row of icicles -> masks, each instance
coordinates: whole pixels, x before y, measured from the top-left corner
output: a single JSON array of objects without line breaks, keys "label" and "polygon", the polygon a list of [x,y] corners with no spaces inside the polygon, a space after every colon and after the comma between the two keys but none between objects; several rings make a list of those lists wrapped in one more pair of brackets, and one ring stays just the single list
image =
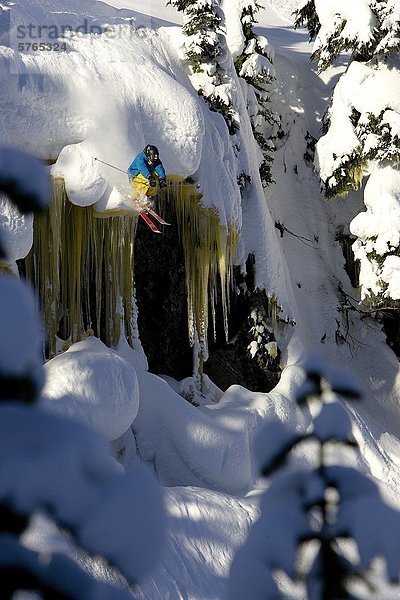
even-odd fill
[{"label": "row of icicles", "polygon": [[[134,294],[134,239],[138,219],[129,212],[112,217],[112,213],[97,213],[93,206],[79,207],[68,201],[63,178],[53,178],[53,199],[47,212],[35,218],[33,247],[25,262],[26,275],[34,284],[39,294],[47,341],[46,355],[52,358],[60,349],[60,341],[64,340],[64,348],[91,333],[102,339],[109,347],[115,347],[123,334],[131,346],[135,345],[136,325]],[[194,186],[183,182],[182,177],[170,176],[166,192],[175,208],[180,239],[184,249],[190,341],[194,349],[194,371],[201,387],[203,362],[207,357],[207,334],[209,327],[209,304],[214,332],[216,303],[221,302],[226,336],[228,335],[228,314],[233,262],[238,235],[233,227],[228,229],[220,224],[217,213],[200,205],[201,196]]]},{"label": "row of icicles", "polygon": [[47,344],[47,355],[52,358],[58,350],[57,340],[64,340],[66,345],[81,340],[88,332],[93,333],[111,347],[117,344],[124,328],[127,340],[132,340],[132,326],[134,287],[134,267],[133,244],[137,220],[127,216],[120,217],[100,218],[92,206],[81,208],[68,201],[63,178],[54,178],[53,183],[53,199],[47,212],[35,218],[33,246],[25,261],[26,275],[34,284],[39,294]]}]

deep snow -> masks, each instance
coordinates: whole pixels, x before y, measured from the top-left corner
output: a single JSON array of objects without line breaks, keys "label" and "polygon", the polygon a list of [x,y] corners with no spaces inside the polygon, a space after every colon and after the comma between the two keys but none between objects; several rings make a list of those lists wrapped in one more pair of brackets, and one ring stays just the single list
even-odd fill
[{"label": "deep snow", "polygon": [[[376,479],[386,500],[399,509],[397,494],[400,478],[399,365],[376,322],[366,326],[354,311],[348,314],[353,329],[347,330],[345,315],[340,313],[338,284],[351,295],[352,288],[343,268],[344,260],[335,238],[335,226],[348,223],[360,210],[340,199],[326,203],[320,194],[318,178],[303,160],[306,132],[319,137],[320,121],[339,69],[332,69],[321,78],[309,63],[310,48],[305,31],[293,31],[289,23],[295,0],[269,0],[258,29],[274,47],[277,90],[272,103],[283,116],[284,138],[278,143],[273,170],[275,184],[266,190],[266,204],[259,188],[244,207],[230,177],[236,161],[224,125],[197,97],[179,60],[179,14],[159,0],[147,3],[145,8],[136,0],[113,0],[106,4],[89,0],[69,3],[68,19],[78,25],[88,13],[94,22],[121,25],[117,39],[97,35],[68,38],[69,53],[56,56],[13,57],[12,64],[18,74],[9,74],[6,60],[11,50],[2,47],[1,129],[4,140],[47,158],[59,157],[51,173],[64,175],[70,199],[78,204],[97,203],[101,206],[124,189],[124,178],[93,161],[93,155],[124,168],[145,142],[156,140],[168,172],[184,175],[199,174],[205,205],[216,207],[223,222],[242,226],[241,257],[254,250],[260,259],[259,280],[270,292],[275,291],[285,310],[296,322],[296,326],[280,325],[276,335],[284,366],[280,384],[269,394],[254,393],[234,385],[221,395],[214,389],[206,405],[195,409],[176,392],[179,386],[148,372],[139,354],[124,347],[119,356],[90,339],[74,347],[45,368],[52,375],[44,389],[43,405],[58,404],[57,411],[93,424],[113,442],[113,451],[129,469],[134,464],[135,442],[129,434],[119,437],[132,419],[139,455],[151,466],[164,486],[169,525],[166,551],[157,569],[142,584],[138,593],[147,600],[163,598],[201,600],[222,599],[232,558],[258,514],[260,491],[266,484],[259,480],[253,452],[254,439],[263,424],[275,418],[300,430],[305,425],[294,403],[295,392],[305,378],[300,366],[308,352],[316,349],[336,365],[352,368],[364,386],[365,398],[361,405],[347,406],[353,420],[353,432],[362,449],[355,465]],[[10,244],[12,260],[25,255],[31,239],[31,222],[6,208],[2,212],[2,224],[9,233],[15,228]],[[10,9],[22,19],[62,23],[64,2],[54,0],[46,7],[32,0],[28,9],[19,1]],[[73,552],[66,542],[60,542],[49,524],[38,521],[26,544],[44,551],[59,543],[67,554]],[[110,401],[112,377],[104,387],[93,383],[103,381],[107,353],[115,363],[111,373],[119,382],[119,393]],[[87,561],[88,568],[102,580],[114,578],[102,565]],[[255,156],[244,114],[246,159],[251,163]],[[132,32],[129,20],[145,27]],[[12,346],[13,332],[7,333],[7,346]],[[273,223],[284,224],[282,237]],[[299,456],[299,464],[307,464],[308,456]],[[224,168],[214,160],[215,154],[223,160]],[[161,26],[157,33],[145,28]],[[130,396],[124,394],[124,387],[130,387]],[[74,388],[72,378],[81,382]]]}]

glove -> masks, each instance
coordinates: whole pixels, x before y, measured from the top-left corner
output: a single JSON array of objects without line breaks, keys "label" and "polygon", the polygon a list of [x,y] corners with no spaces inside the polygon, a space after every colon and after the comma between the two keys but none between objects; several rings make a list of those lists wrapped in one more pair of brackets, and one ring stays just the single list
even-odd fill
[{"label": "glove", "polygon": [[150,177],[149,179],[149,183],[151,187],[156,187],[156,181],[154,177]]},{"label": "glove", "polygon": [[166,179],[161,179],[159,183],[161,189],[167,187],[167,183]]}]

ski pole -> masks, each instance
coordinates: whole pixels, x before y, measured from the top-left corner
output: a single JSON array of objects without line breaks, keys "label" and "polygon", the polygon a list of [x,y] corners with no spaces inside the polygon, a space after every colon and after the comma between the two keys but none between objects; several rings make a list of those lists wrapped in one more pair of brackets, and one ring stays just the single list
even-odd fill
[{"label": "ski pole", "polygon": [[[92,157],[95,158],[93,159],[112,168],[119,171],[125,173],[123,174],[127,174],[127,171],[125,171],[119,168],[96,157]],[[189,184],[178,181],[179,182],[171,182],[173,185],[174,183],[177,185],[181,187],[191,187],[195,184]]]},{"label": "ski pole", "polygon": [[100,159],[96,157],[94,157],[94,161],[95,160],[112,168],[119,171],[125,173],[123,174],[127,174],[127,173],[126,169],[125,171],[119,168]]}]

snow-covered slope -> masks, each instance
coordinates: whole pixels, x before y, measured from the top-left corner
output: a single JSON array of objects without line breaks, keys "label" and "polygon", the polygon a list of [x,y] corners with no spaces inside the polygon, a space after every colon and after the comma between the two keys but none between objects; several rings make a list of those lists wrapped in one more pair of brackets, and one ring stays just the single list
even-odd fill
[{"label": "snow-covered slope", "polygon": [[[45,8],[41,3],[32,2],[27,10],[25,4],[17,2],[0,16],[6,28],[9,15],[11,24],[10,47],[1,47],[2,60],[0,73],[5,83],[0,93],[4,131],[3,139],[47,159],[59,159],[52,169],[52,174],[65,176],[67,192],[74,203],[86,205],[98,202],[100,207],[119,204],[126,191],[127,181],[123,174],[94,160],[98,158],[125,170],[135,154],[149,142],[157,143],[167,174],[194,175],[199,179],[203,205],[218,210],[221,222],[243,230],[237,261],[243,264],[250,251],[260,256],[256,283],[278,297],[285,314],[292,317],[292,296],[288,274],[277,243],[277,236],[265,204],[264,195],[258,175],[258,161],[243,91],[236,81],[236,101],[240,109],[241,131],[237,144],[242,148],[238,160],[223,119],[219,114],[211,112],[194,89],[180,60],[180,31],[175,26],[151,30],[147,17],[132,10],[117,10],[94,0],[84,3],[72,4],[66,14],[57,0]],[[68,25],[73,31],[65,36],[66,51],[41,51],[17,52],[19,43],[24,49],[31,40],[30,27],[36,37],[41,26],[44,41],[52,43],[47,37],[53,27],[58,33]],[[235,175],[242,169],[251,176],[254,183],[243,207]],[[159,2],[151,10],[158,15]],[[270,256],[268,265],[261,257]]]},{"label": "snow-covered slope", "polygon": [[[342,199],[327,204],[320,195],[318,179],[303,159],[307,131],[318,138],[321,118],[337,71],[333,70],[321,80],[308,63],[310,49],[305,32],[292,30],[289,23],[295,0],[269,0],[258,27],[276,49],[277,92],[272,102],[283,116],[284,137],[279,141],[273,169],[274,183],[263,197],[260,184],[243,207],[234,178],[235,156],[222,118],[211,112],[194,90],[179,57],[180,15],[159,0],[144,5],[138,0],[111,0],[107,4],[90,0],[69,2],[67,13],[61,0],[17,2],[0,14],[1,25],[11,11],[15,23],[80,26],[85,19],[101,28],[110,23],[112,33],[69,36],[66,53],[35,52],[28,56],[15,55],[8,46],[0,46],[1,105],[0,114],[3,140],[46,158],[59,158],[51,172],[65,176],[69,196],[78,204],[102,203],[125,190],[125,176],[93,161],[95,155],[125,170],[133,155],[150,141],[158,144],[167,172],[198,176],[205,204],[217,208],[222,222],[241,226],[241,260],[252,250],[258,255],[258,283],[276,294],[296,326],[280,325],[277,336],[285,367],[279,386],[268,394],[254,394],[235,385],[217,401],[197,409],[185,401],[163,380],[147,372],[128,351],[124,356],[138,372],[139,406],[123,405],[124,419],[110,411],[91,419],[123,451],[132,451],[128,441],[114,440],[138,407],[134,428],[140,454],[152,466],[165,487],[170,529],[167,551],[157,571],[143,584],[139,592],[147,600],[160,598],[202,600],[222,598],[231,559],[258,513],[258,479],[252,451],[253,441],[263,422],[274,417],[292,424],[299,424],[293,396],[303,377],[299,365],[309,351],[317,349],[335,364],[350,366],[364,383],[366,398],[361,407],[353,407],[354,432],[363,450],[358,465],[378,480],[387,499],[397,504],[400,421],[398,410],[400,394],[399,366],[377,323],[365,324],[354,311],[344,312],[338,287],[351,295],[352,289],[344,270],[344,259],[335,238],[335,228],[353,218],[352,209]],[[3,223],[15,223],[19,233],[30,244],[31,223],[4,212]],[[250,136],[250,126],[243,111],[244,151],[248,164],[255,160],[255,149]],[[90,368],[90,382],[104,369],[102,359],[83,357],[82,365]],[[107,406],[109,390],[92,387],[96,407]],[[32,543],[43,548],[55,542],[39,529]],[[65,365],[65,378],[76,377],[76,366]],[[99,577],[111,577],[100,566],[93,569]],[[22,241],[13,257],[23,256]],[[135,380],[124,362],[124,372]]]}]

